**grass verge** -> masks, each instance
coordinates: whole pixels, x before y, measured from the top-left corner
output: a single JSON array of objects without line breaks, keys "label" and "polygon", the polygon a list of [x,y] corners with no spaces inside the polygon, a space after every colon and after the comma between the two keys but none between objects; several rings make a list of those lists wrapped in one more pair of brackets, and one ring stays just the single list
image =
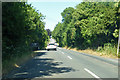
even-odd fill
[{"label": "grass verge", "polygon": [[82,50],[78,50],[77,48],[66,47],[62,47],[69,50],[77,51],[78,52],[85,53],[89,54],[103,57],[108,58],[118,59],[117,54],[116,56],[117,51],[116,53],[117,49],[118,48],[112,47],[110,47],[106,46],[106,47],[99,49],[99,48],[95,50],[91,49],[87,48],[89,49]]},{"label": "grass verge", "polygon": [[16,68],[20,68],[20,64],[21,66],[23,64],[36,55],[36,53],[31,51],[27,52],[26,53],[21,55],[22,56],[16,56],[11,58],[13,59],[7,60],[3,60],[2,63],[2,74],[3,76],[10,72],[12,70]]}]

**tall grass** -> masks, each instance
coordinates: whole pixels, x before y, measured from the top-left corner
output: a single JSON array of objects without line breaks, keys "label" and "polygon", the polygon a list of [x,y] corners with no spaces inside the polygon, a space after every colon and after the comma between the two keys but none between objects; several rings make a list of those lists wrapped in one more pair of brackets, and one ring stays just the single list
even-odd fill
[{"label": "tall grass", "polygon": [[105,43],[103,47],[98,47],[98,49],[96,51],[101,53],[101,55],[110,55],[117,56],[117,47],[116,46],[111,44],[112,43],[106,43],[106,45]]}]

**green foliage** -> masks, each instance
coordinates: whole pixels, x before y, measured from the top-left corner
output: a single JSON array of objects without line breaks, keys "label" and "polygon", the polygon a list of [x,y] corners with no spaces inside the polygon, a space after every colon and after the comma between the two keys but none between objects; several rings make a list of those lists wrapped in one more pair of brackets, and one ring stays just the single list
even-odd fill
[{"label": "green foliage", "polygon": [[42,14],[37,11],[30,5],[24,2],[4,2],[6,3],[2,3],[2,27],[3,25],[2,30],[3,38],[2,43],[3,43],[2,47],[3,47],[2,53],[3,60],[8,59],[8,60],[14,56],[20,56],[26,52],[31,50],[31,46],[30,45],[35,42],[40,44],[39,46],[41,49],[45,47],[47,42],[48,37],[47,32],[44,28],[45,27],[45,23],[43,21],[44,17],[45,18]]},{"label": "green foliage", "polygon": [[77,47],[79,49],[87,49],[88,47],[93,49],[97,49],[100,46],[104,47],[104,44],[107,43],[111,43],[111,44],[116,46],[117,42],[118,32],[118,25],[120,20],[116,17],[119,17],[118,10],[120,9],[114,5],[117,3],[113,2],[83,2],[79,4],[78,4],[75,9],[71,7],[65,9],[61,14],[63,18],[62,23],[58,23],[55,28],[52,34],[52,35],[57,41],[62,46],[73,47]]},{"label": "green foliage", "polygon": [[[115,4],[116,8],[116,16],[117,14],[116,18],[117,16],[117,21],[116,22],[117,26],[115,27],[117,27],[114,32],[113,35],[114,37],[118,38],[119,34],[120,24],[120,0],[119,2]],[[118,28],[119,28],[119,29],[118,30]]]}]

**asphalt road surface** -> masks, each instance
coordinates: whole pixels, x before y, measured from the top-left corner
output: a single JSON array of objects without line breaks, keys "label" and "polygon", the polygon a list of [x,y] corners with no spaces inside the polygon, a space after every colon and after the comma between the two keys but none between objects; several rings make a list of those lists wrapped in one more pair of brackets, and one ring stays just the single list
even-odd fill
[{"label": "asphalt road surface", "polygon": [[38,54],[32,59],[30,60],[25,64],[21,66],[17,69],[13,71],[9,74],[4,77],[7,78],[29,78],[33,79],[38,78],[99,78],[118,78],[118,66],[114,64],[107,62],[106,62],[103,60],[98,59],[94,57],[88,56],[90,55],[86,55],[83,53],[76,52],[74,51],[68,50],[61,48],[60,49],[58,46],[57,51],[44,51],[46,50],[40,51],[42,50],[37,51]]}]

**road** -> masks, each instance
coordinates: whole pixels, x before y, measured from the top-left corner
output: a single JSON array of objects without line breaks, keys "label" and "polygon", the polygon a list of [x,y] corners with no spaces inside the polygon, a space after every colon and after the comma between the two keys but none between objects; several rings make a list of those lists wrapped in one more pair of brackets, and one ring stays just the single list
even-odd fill
[{"label": "road", "polygon": [[[118,68],[117,64],[109,63],[113,61],[117,61],[117,60],[98,57],[90,55],[87,55],[83,53],[80,53],[75,51],[64,49],[59,47],[58,46],[57,51],[53,51],[39,50],[37,51],[37,55],[33,58],[31,59],[23,65],[18,68],[7,75],[6,74],[5,78],[31,78],[31,80],[37,79],[40,78],[95,78],[99,80],[103,80],[103,78],[114,78],[118,78]],[[109,62],[106,61],[109,60]],[[118,79],[114,79],[116,80]]]}]

